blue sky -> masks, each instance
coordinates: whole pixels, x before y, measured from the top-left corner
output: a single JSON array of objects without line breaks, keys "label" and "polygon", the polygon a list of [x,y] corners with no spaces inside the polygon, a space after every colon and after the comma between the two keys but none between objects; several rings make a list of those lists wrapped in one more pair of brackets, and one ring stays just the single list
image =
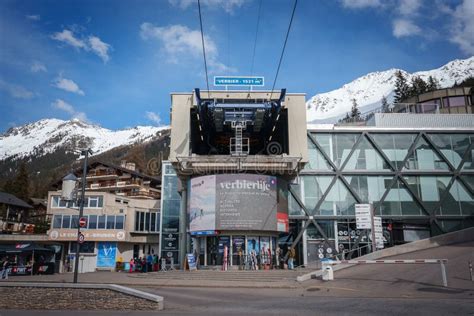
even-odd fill
[{"label": "blue sky", "polygon": [[[124,0],[64,1],[54,0],[14,1],[2,0],[0,4],[0,131],[40,119],[52,117],[67,119],[76,117],[113,129],[142,125],[169,124],[170,92],[191,91],[194,87],[206,88],[201,46],[197,0]],[[436,68],[456,58],[465,58],[474,55],[474,0],[299,0],[285,55],[276,86],[292,92],[305,92],[308,97],[335,89],[367,72],[401,68],[411,72]],[[258,12],[261,1],[261,11],[253,74],[265,76],[267,89],[271,89],[293,4],[293,0],[201,0],[204,30],[210,75],[250,75]]]}]

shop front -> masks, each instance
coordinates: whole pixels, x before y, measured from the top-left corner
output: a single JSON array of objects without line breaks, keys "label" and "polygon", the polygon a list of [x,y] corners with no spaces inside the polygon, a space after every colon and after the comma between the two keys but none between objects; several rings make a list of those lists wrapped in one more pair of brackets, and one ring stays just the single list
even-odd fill
[{"label": "shop front", "polygon": [[192,178],[188,183],[188,216],[189,230],[191,237],[192,250],[199,259],[198,264],[202,266],[219,266],[226,265],[231,267],[248,268],[249,263],[257,261],[260,266],[276,266],[275,256],[278,245],[277,241],[280,233],[287,233],[289,225],[288,214],[288,201],[287,182],[274,176],[247,174],[219,174]]}]

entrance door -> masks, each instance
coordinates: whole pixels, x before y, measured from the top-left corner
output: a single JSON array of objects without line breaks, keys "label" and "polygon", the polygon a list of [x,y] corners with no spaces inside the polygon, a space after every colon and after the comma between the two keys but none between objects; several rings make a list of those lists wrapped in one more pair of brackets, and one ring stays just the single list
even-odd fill
[{"label": "entrance door", "polygon": [[216,236],[208,236],[207,239],[207,265],[217,265],[218,242],[218,241]]}]

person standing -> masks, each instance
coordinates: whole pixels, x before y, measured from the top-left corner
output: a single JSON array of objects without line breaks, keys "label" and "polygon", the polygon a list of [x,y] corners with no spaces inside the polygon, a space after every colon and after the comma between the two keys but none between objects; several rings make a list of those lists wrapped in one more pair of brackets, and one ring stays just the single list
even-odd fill
[{"label": "person standing", "polygon": [[294,247],[291,247],[289,251],[288,260],[288,269],[290,270],[294,269],[294,260],[296,256],[296,253]]},{"label": "person standing", "polygon": [[5,257],[4,261],[2,263],[2,270],[0,275],[1,277],[0,279],[8,279],[8,266],[9,262],[8,261],[8,257]]},{"label": "person standing", "polygon": [[134,270],[134,260],[132,257],[130,260],[129,273],[132,273]]},{"label": "person standing", "polygon": [[275,268],[278,269],[280,268],[280,262],[281,250],[278,245],[275,252]]},{"label": "person standing", "polygon": [[153,256],[153,271],[156,272],[158,271],[158,257],[155,253]]},{"label": "person standing", "polygon": [[153,257],[150,252],[146,258],[147,268],[147,272],[151,272],[153,271],[152,267],[153,263]]}]

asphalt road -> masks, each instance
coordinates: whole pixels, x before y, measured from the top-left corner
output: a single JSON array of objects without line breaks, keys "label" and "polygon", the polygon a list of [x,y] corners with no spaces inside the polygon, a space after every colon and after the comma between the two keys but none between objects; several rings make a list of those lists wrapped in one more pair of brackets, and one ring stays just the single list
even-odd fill
[{"label": "asphalt road", "polygon": [[[109,315],[250,315],[409,315],[474,315],[474,283],[470,279],[467,264],[468,260],[474,260],[474,242],[440,247],[398,256],[406,259],[419,258],[449,258],[448,273],[449,287],[441,286],[440,265],[362,265],[335,272],[335,281],[325,282],[318,280],[311,280],[298,285],[294,288],[233,288],[222,286],[222,282],[215,287],[176,287],[157,284],[141,284],[129,285],[136,288],[163,296],[165,300],[165,310],[152,312],[86,311],[0,311],[0,316],[12,315],[16,316],[31,315],[66,315],[70,316]],[[203,281],[195,280],[189,282],[194,283]],[[229,284],[233,281],[224,281]]]},{"label": "asphalt road", "polygon": [[150,290],[165,296],[165,310],[156,312],[80,311],[0,311],[0,316],[53,315],[83,316],[96,315],[150,315],[154,314],[167,315],[272,315],[431,315],[474,315],[474,299],[470,298],[462,299],[451,298],[437,299],[399,298],[395,299],[391,298],[336,297],[332,296],[331,290],[323,289],[316,291],[304,289],[290,290],[264,289],[266,290],[235,289],[164,288],[166,289]]}]

